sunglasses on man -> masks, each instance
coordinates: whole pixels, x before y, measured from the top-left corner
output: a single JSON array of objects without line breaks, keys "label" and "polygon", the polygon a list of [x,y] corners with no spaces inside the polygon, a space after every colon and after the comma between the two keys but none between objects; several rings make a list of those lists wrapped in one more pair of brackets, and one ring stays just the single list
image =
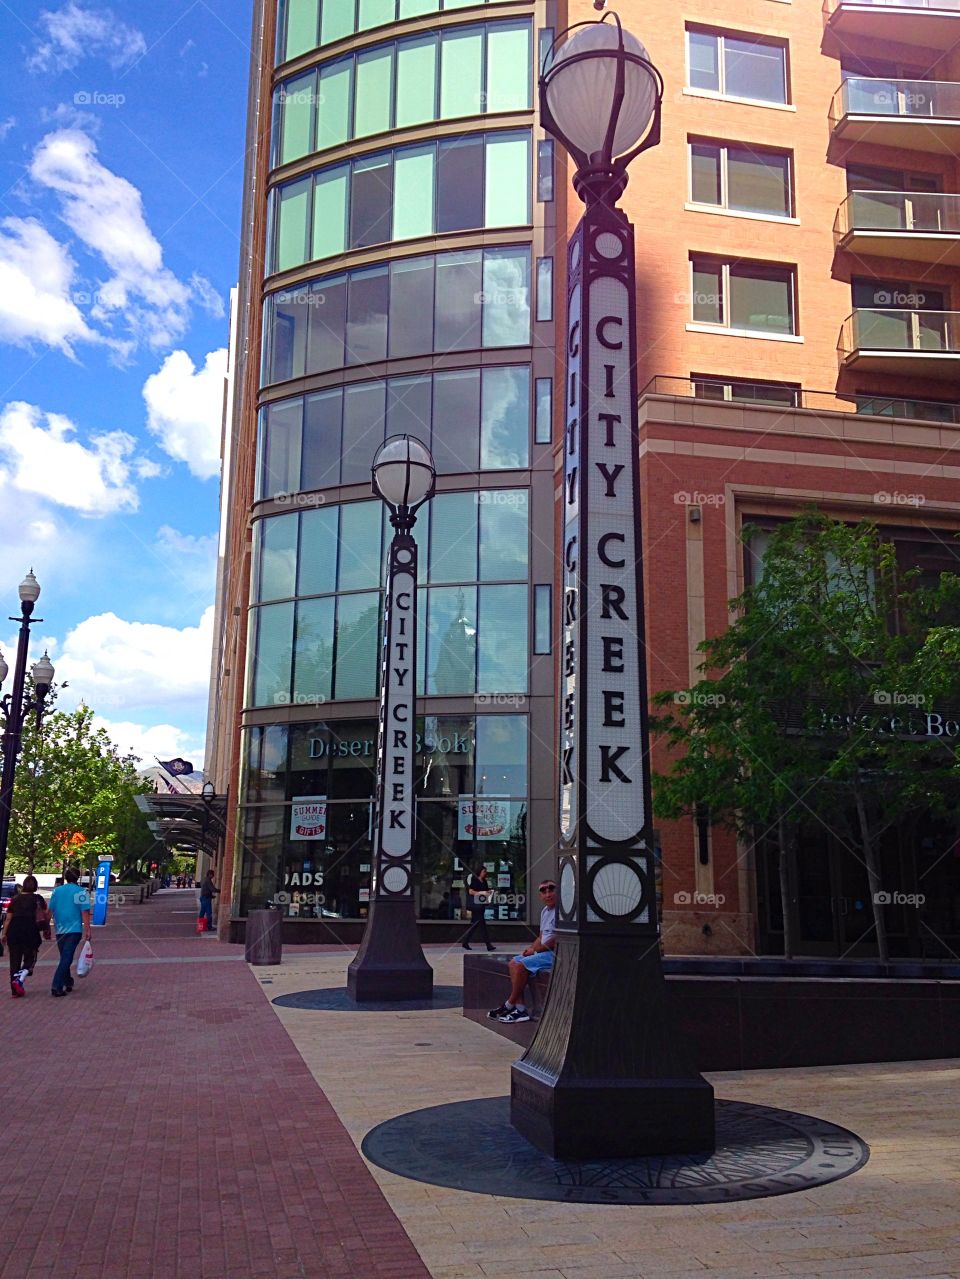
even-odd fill
[{"label": "sunglasses on man", "polygon": [[544,893],[554,891],[556,891],[556,885],[551,882],[540,884],[539,888],[539,892]]}]

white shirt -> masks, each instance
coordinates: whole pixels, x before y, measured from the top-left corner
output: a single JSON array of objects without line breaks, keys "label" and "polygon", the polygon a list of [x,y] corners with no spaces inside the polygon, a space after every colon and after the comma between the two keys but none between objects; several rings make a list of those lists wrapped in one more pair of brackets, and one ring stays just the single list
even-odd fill
[{"label": "white shirt", "polygon": [[540,925],[540,940],[542,944],[546,945],[554,936],[556,928],[556,911],[555,907],[546,906],[541,910]]}]

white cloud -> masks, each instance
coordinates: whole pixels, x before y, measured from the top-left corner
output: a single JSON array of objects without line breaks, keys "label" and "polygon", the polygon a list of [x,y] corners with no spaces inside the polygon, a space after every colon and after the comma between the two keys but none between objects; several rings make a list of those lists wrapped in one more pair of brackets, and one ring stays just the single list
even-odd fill
[{"label": "white cloud", "polygon": [[179,710],[178,719],[191,711],[198,716],[205,714],[210,667],[214,611],[212,606],[205,610],[198,624],[180,629],[153,623],[129,622],[109,612],[87,618],[67,633],[57,665],[57,679],[68,679],[74,696],[98,710],[119,708],[136,719],[138,712],[169,716],[172,709]]},{"label": "white cloud", "polygon": [[76,266],[67,249],[54,239],[36,219],[7,218],[0,221],[0,339],[19,345],[29,345],[36,342],[59,349],[72,358],[74,343],[102,340],[88,325],[77,304],[78,292],[75,288]]},{"label": "white cloud", "polygon": [[35,181],[59,195],[62,219],[87,249],[101,257],[113,275],[99,286],[92,303],[91,318],[108,325],[120,318],[136,337],[156,348],[172,345],[186,330],[191,300],[210,310],[215,293],[209,282],[197,276],[187,285],[163,264],[163,250],[147,223],[140,191],[131,182],[107,169],[98,159],[95,141],[80,129],[67,127],[44,136],[33,157],[30,172]]},{"label": "white cloud", "polygon": [[129,753],[138,757],[144,767],[155,765],[157,759],[169,760],[178,756],[186,759],[198,768],[203,768],[204,749],[202,741],[193,734],[170,724],[146,725],[130,721],[114,721],[95,715],[92,722],[95,728],[104,728],[113,742],[123,754]]},{"label": "white cloud", "polygon": [[121,22],[110,9],[97,10],[84,8],[73,0],[68,0],[67,4],[55,11],[46,10],[41,13],[38,23],[43,33],[28,61],[29,69],[35,71],[61,71],[76,67],[85,57],[102,56],[116,71],[129,66],[147,52],[146,40],[140,31]]},{"label": "white cloud", "polygon": [[44,412],[36,406],[19,401],[8,404],[0,413],[0,479],[21,492],[33,494],[86,515],[97,516],[138,509],[139,501],[136,488],[130,481],[136,440],[124,431],[112,431],[89,435],[89,446],[72,437],[78,428],[64,415]]},{"label": "white cloud", "polygon": [[168,356],[158,372],[149,377],[142,389],[148,412],[148,427],[157,438],[160,446],[170,457],[186,463],[193,474],[202,479],[211,478],[219,474],[224,385],[227,355],[226,348],[207,354],[204,366],[198,370],[186,351],[178,350]]},{"label": "white cloud", "polygon": [[202,598],[212,599],[215,591],[218,550],[218,534],[199,536],[184,534],[166,524],[157,531],[157,546],[184,593],[191,593]]},{"label": "white cloud", "polygon": [[17,122],[16,117],[10,116],[0,123],[0,141],[3,141],[11,130],[16,126]]}]

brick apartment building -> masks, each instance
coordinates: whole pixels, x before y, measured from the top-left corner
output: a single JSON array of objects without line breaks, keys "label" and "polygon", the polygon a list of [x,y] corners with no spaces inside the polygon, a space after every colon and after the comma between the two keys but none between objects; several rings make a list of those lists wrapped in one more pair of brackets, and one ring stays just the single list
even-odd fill
[{"label": "brick apartment building", "polygon": [[[257,0],[242,263],[225,452],[224,521],[207,774],[232,797],[222,871],[235,890],[223,931],[237,937],[247,908],[283,891],[292,934],[359,936],[369,895],[370,807],[383,532],[366,476],[382,434],[409,429],[428,439],[439,461],[438,494],[418,529],[425,569],[421,601],[420,912],[426,937],[455,936],[464,866],[484,859],[513,899],[550,866],[555,827],[554,511],[562,418],[553,387],[563,374],[555,323],[562,320],[564,243],[581,210],[536,111],[535,72],[556,31],[597,15],[588,4],[332,0]],[[902,562],[932,573],[958,565],[960,400],[954,383],[960,357],[960,188],[953,139],[960,136],[960,5],[956,0],[826,0],[690,0],[683,6],[633,0],[618,10],[666,77],[663,142],[636,162],[622,204],[636,227],[644,546],[652,691],[686,686],[697,678],[697,644],[726,625],[727,605],[752,572],[738,536],[743,523],[783,520],[811,501],[849,519],[876,518],[895,540]],[[684,822],[662,824],[665,949],[674,952],[777,952],[781,926],[765,850],[738,848],[725,833]],[[800,936],[808,954],[870,953],[866,880],[854,850],[813,831],[801,851]],[[960,936],[960,870],[950,833],[923,825],[890,834],[883,856],[897,886],[926,885],[927,921],[890,908],[891,945],[901,953],[924,954],[926,933]],[[317,844],[293,838],[292,805],[319,796],[327,802],[329,833]],[[504,932],[527,914],[514,901],[495,912]],[[493,824],[478,836],[475,805],[483,802]]]}]

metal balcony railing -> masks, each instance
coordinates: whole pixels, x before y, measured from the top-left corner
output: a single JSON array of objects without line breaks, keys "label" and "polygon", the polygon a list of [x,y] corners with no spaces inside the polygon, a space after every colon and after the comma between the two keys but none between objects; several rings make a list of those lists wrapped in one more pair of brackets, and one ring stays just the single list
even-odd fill
[{"label": "metal balcony railing", "polygon": [[851,192],[838,211],[835,226],[836,235],[841,239],[852,232],[887,232],[923,234],[960,234],[960,194],[865,190]]},{"label": "metal balcony railing", "polygon": [[854,311],[843,324],[838,347],[843,360],[864,351],[897,354],[914,353],[952,355],[960,354],[960,312],[911,309],[880,308],[874,309],[861,308]]},{"label": "metal balcony railing", "polygon": [[960,83],[945,81],[900,80],[851,77],[842,84],[835,94],[831,108],[831,121],[834,125],[846,115],[877,115],[902,119],[960,120]]}]

